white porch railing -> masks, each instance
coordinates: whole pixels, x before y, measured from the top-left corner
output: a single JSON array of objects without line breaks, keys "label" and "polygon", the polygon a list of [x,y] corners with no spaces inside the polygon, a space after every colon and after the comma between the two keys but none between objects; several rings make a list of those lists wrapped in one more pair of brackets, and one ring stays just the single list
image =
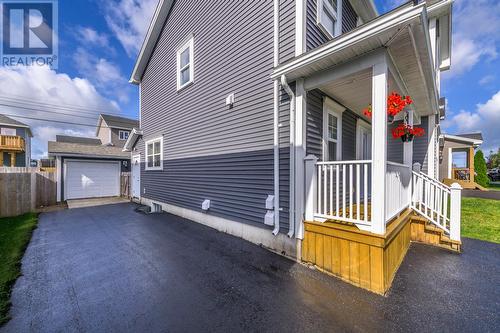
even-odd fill
[{"label": "white porch railing", "polygon": [[460,240],[461,199],[461,188],[459,184],[453,184],[451,188],[419,171],[419,167],[413,171],[413,179],[412,208],[431,222],[449,234],[452,240]]},{"label": "white porch railing", "polygon": [[313,218],[332,219],[364,225],[371,225],[370,199],[371,177],[371,161],[363,160],[358,161],[345,161],[317,162],[315,171],[316,179],[316,207]]},{"label": "white porch railing", "polygon": [[398,214],[410,206],[412,172],[411,167],[406,165],[388,161],[387,165],[385,182],[386,186],[386,196],[385,200],[386,216],[386,224]]}]

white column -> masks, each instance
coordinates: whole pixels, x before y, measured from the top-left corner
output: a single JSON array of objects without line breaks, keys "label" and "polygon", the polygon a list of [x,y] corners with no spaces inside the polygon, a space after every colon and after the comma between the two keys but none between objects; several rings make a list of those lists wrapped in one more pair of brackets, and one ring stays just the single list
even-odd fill
[{"label": "white column", "polygon": [[450,240],[460,241],[461,239],[460,235],[461,221],[461,193],[462,187],[457,183],[453,183],[450,188],[451,193],[450,196]]},{"label": "white column", "polygon": [[427,172],[428,176],[432,178],[436,178],[436,174],[435,169],[436,165],[435,160],[436,162],[436,130],[435,115],[429,115],[428,118],[428,126],[427,133],[428,139],[427,160]]},{"label": "white column", "polygon": [[309,155],[304,158],[305,164],[305,221],[314,221],[314,215],[317,209],[317,169],[316,165],[318,158],[313,155]]},{"label": "white column", "polygon": [[[411,166],[413,162],[413,141],[409,141],[411,142],[405,142],[404,145],[404,152],[403,150],[404,155],[403,160],[405,165]],[[409,110],[407,116],[408,114],[408,119],[407,121],[408,125],[413,126],[413,110]]]},{"label": "white column", "polygon": [[296,80],[296,89],[295,128],[295,205],[296,215],[295,213],[296,237],[299,239],[303,239],[304,231],[304,227],[303,223],[304,217],[304,209],[305,201],[304,197],[305,193],[304,188],[305,177],[304,166],[304,161],[306,150],[306,141],[305,137],[306,129],[305,117],[306,111],[306,92],[304,89],[304,83],[303,79]]},{"label": "white column", "polygon": [[385,185],[387,154],[387,101],[388,79],[388,69],[385,57],[382,62],[378,63],[373,66],[372,88],[372,180],[371,206],[372,212],[372,233],[385,234],[385,215],[386,211],[385,207],[386,191]]},{"label": "white column", "polygon": [[63,169],[62,160],[60,156],[57,156],[56,159],[56,188],[57,198],[57,202],[61,202],[62,198],[61,199],[62,179],[62,173]]}]

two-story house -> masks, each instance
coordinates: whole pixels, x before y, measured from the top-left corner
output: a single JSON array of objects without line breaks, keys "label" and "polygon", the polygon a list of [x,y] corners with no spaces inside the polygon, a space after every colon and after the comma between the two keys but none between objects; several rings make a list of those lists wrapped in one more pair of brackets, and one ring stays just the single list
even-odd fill
[{"label": "two-story house", "polygon": [[[353,284],[382,294],[388,289],[411,241],[421,241],[458,250],[460,246],[459,188],[445,186],[438,181],[438,141],[441,110],[440,73],[451,66],[451,0],[410,1],[383,15],[379,15],[372,0],[178,1],[160,0],[131,77],[131,82],[140,86],[140,127],[131,134],[124,149],[132,151],[133,195],[154,209],[170,212],[264,246],[274,251],[314,265]],[[410,104],[393,117],[389,96],[396,96]]]},{"label": "two-story house", "polygon": [[48,155],[56,160],[57,185],[57,201],[63,201],[73,199],[121,196],[121,172],[130,172],[130,155],[122,151],[130,133],[134,127],[138,127],[138,120],[111,115],[101,114],[98,119],[95,138],[80,137],[61,135],[56,135],[56,141],[48,141]]},{"label": "two-story house", "polygon": [[27,125],[9,117],[0,114],[0,167],[29,167],[31,159],[31,139],[33,136],[30,127]]}]

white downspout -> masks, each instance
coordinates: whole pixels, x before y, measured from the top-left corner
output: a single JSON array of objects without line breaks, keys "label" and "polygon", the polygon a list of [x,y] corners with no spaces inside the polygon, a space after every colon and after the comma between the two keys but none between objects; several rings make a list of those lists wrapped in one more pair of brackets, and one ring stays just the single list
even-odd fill
[{"label": "white downspout", "polygon": [[281,84],[289,96],[290,98],[290,116],[289,114],[290,124],[290,173],[289,175],[292,186],[290,188],[290,197],[289,201],[290,213],[290,226],[288,235],[291,239],[294,235],[295,231],[295,178],[295,94],[289,86],[285,75],[281,75]]},{"label": "white downspout", "polygon": [[[279,232],[280,228],[280,215],[279,213],[280,209],[279,205],[280,201],[279,184],[280,186],[279,167],[279,102],[279,81],[274,79],[274,222],[275,226],[272,233],[276,236]],[[274,67],[279,66],[279,0],[274,0],[274,55],[273,57]]]}]

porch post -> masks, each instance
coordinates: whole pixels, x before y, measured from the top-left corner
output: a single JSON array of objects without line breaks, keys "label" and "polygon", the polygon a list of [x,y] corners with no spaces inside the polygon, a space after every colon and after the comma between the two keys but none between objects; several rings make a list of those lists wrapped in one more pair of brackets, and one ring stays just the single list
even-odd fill
[{"label": "porch post", "polygon": [[372,191],[371,195],[372,199],[371,205],[372,213],[372,233],[385,234],[385,214],[386,186],[385,182],[386,176],[387,146],[387,101],[388,79],[388,68],[385,56],[382,61],[373,65],[372,84],[372,177],[371,181],[372,185]]},{"label": "porch post", "polygon": [[296,104],[295,113],[295,148],[295,162],[295,213],[296,238],[303,239],[304,231],[304,222],[305,190],[304,186],[305,182],[304,159],[306,155],[306,142],[305,138],[306,130],[305,116],[306,112],[306,92],[304,88],[304,80],[299,78],[296,82],[296,96],[295,100]]},{"label": "porch post", "polygon": [[305,221],[314,221],[314,214],[317,209],[317,190],[316,186],[317,182],[317,169],[316,164],[318,160],[317,156],[311,155],[305,156]]},{"label": "porch post", "polygon": [[470,147],[469,152],[469,165],[470,181],[472,184],[475,180],[475,176],[474,155],[474,147]]},{"label": "porch post", "polygon": [[16,165],[16,154],[17,153],[13,152],[11,154],[11,161],[10,165],[11,167],[15,167]]},{"label": "porch post", "polygon": [[457,183],[453,183],[450,188],[450,239],[457,241],[461,240],[460,236],[461,220],[461,193],[462,187]]}]

